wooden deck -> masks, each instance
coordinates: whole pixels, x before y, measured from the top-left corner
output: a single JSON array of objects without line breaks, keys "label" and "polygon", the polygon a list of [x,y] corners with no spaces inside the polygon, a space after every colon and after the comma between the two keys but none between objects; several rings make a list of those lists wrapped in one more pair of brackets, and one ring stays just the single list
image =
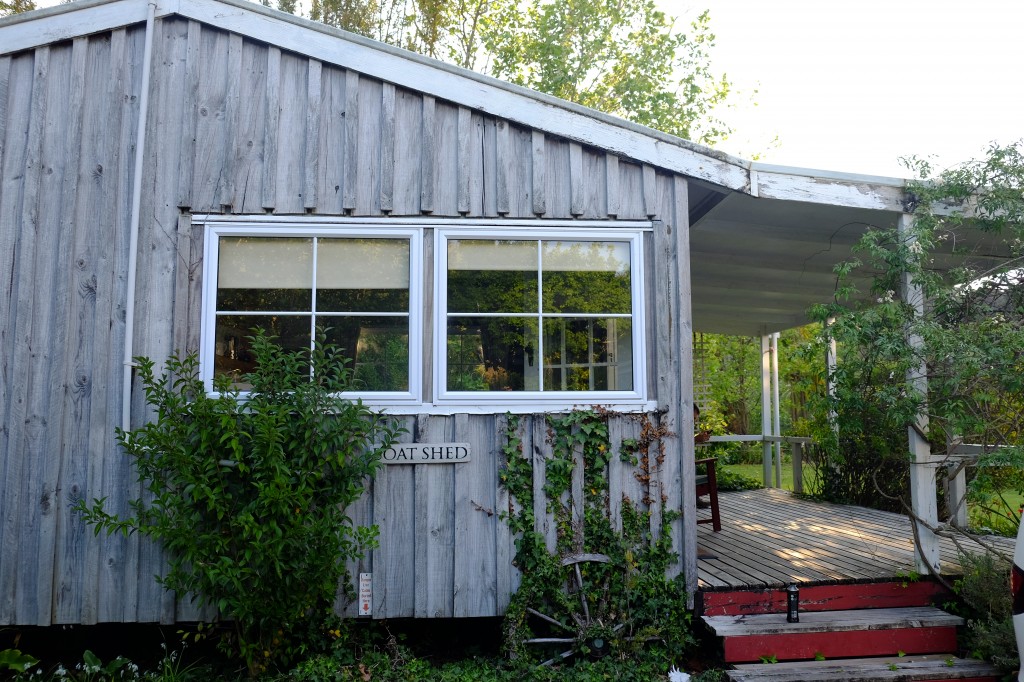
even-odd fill
[{"label": "wooden deck", "polygon": [[[860,507],[806,501],[780,489],[719,493],[723,531],[714,534],[707,525],[698,525],[698,567],[699,589],[708,590],[777,587],[793,582],[801,584],[878,581],[897,578],[914,570],[912,531],[907,516]],[[941,539],[941,565],[943,574],[957,574],[961,571],[954,544],[949,539]],[[1012,539],[998,538],[997,542],[1006,546],[1012,555]]]}]

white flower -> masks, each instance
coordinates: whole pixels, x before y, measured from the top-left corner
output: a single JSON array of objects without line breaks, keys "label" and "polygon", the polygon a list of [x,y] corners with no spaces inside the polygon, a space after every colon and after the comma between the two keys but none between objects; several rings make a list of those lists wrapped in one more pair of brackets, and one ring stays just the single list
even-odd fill
[{"label": "white flower", "polygon": [[689,682],[691,678],[689,674],[679,671],[674,665],[669,672],[669,682]]}]

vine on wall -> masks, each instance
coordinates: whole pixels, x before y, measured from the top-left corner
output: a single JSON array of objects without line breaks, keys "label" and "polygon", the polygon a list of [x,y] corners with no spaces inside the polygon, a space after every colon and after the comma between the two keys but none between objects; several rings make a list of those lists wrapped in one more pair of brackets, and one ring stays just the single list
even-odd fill
[{"label": "vine on wall", "polygon": [[[596,409],[547,416],[547,438],[552,453],[545,461],[544,508],[553,518],[556,530],[555,552],[549,552],[544,536],[536,530],[532,457],[524,457],[520,418],[509,415],[505,447],[507,464],[500,479],[516,503],[502,516],[517,537],[516,563],[523,579],[507,610],[505,624],[506,649],[511,659],[552,663],[576,657],[654,660],[667,664],[678,660],[694,641],[683,578],[666,578],[667,570],[678,560],[666,528],[679,514],[666,508],[666,497],[652,483],[652,463],[661,466],[665,457],[664,442],[673,435],[650,414],[624,415]],[[612,517],[608,467],[614,458],[631,467],[644,495],[639,504],[623,495],[619,524]],[[618,452],[613,452],[609,436],[609,419],[634,419],[639,425],[639,437],[623,441]],[[577,457],[582,457],[582,510],[573,511],[573,480]]]}]

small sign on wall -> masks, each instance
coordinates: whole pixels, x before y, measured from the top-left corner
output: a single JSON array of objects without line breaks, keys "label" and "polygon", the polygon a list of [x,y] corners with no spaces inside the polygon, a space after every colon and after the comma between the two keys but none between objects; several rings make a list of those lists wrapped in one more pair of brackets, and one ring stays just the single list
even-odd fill
[{"label": "small sign on wall", "polygon": [[358,574],[359,576],[358,616],[367,617],[372,615],[372,574],[368,572]]},{"label": "small sign on wall", "polygon": [[396,443],[383,452],[382,463],[387,464],[448,464],[461,463],[470,461],[471,452],[469,443]]}]

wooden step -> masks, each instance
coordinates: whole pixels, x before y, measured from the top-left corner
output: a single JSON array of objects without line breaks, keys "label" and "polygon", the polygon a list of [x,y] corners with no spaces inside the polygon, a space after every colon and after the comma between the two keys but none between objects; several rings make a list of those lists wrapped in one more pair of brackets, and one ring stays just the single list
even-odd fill
[{"label": "wooden step", "polygon": [[703,620],[723,642],[724,660],[730,663],[759,661],[764,657],[772,657],[776,660],[813,659],[820,656],[830,659],[845,657],[886,656],[902,653],[925,654],[956,650],[956,627],[962,624],[964,620],[933,607],[908,607],[892,609],[867,609],[800,613],[800,623],[788,623],[785,614],[759,614],[736,616],[702,616]]},{"label": "wooden step", "polygon": [[772,664],[742,664],[727,672],[728,678],[734,682],[832,682],[839,679],[848,682],[877,682],[888,681],[911,682],[938,682],[948,680],[958,680],[962,682],[995,682],[1000,678],[997,669],[983,661],[957,658],[950,654],[932,654],[894,657],[792,662]]},{"label": "wooden step", "polygon": [[[802,585],[800,591],[800,611],[848,610],[866,608],[894,608],[940,604],[949,597],[949,591],[937,582],[932,580],[894,581],[808,585]],[[703,591],[699,593],[700,614],[712,616],[786,612],[786,590],[781,586],[775,588]]]}]

